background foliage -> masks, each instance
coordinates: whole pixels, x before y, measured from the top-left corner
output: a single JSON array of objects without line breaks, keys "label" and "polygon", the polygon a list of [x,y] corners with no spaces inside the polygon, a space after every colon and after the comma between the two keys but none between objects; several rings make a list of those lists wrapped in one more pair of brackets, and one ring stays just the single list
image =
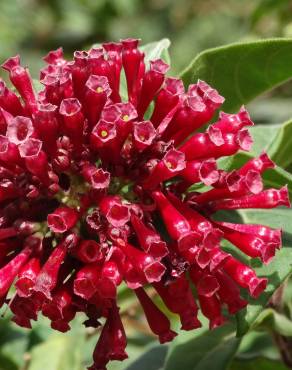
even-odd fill
[{"label": "background foliage", "polygon": [[[288,184],[292,192],[292,85],[290,81],[292,74],[292,39],[281,40],[259,41],[264,38],[292,37],[292,2],[288,0],[179,0],[16,0],[10,1],[0,0],[0,60],[19,53],[26,64],[30,66],[32,75],[37,78],[37,70],[42,64],[40,57],[61,45],[69,56],[76,49],[86,48],[95,43],[129,37],[140,37],[144,44],[168,37],[171,41],[170,53],[173,74],[180,74],[187,84],[193,82],[198,78],[205,79],[217,88],[226,98],[225,110],[234,111],[244,102],[257,125],[252,129],[255,143],[252,155],[258,154],[262,149],[266,150],[279,166],[265,176],[266,185],[277,187]],[[221,328],[209,333],[205,320],[203,328],[190,333],[184,332],[170,345],[159,346],[151,335],[133,295],[124,286],[119,290],[123,320],[129,336],[128,352],[130,359],[121,364],[116,362],[109,367],[113,370],[175,370],[180,367],[186,370],[262,370],[287,369],[292,363],[292,284],[288,277],[292,271],[292,211],[279,209],[273,212],[242,212],[237,215],[238,219],[247,222],[257,222],[284,229],[283,248],[271,264],[262,267],[255,261],[250,262],[259,274],[269,276],[270,282],[266,293],[258,300],[251,300],[249,307]],[[4,312],[0,323],[0,370],[82,370],[89,364],[98,333],[85,329],[81,326],[82,316],[75,320],[70,333],[60,334],[51,330],[46,319],[39,320],[30,332],[10,324],[9,315]],[[224,163],[225,167],[236,168],[249,157],[241,152],[228,163]],[[168,46],[167,41],[146,47],[148,54]],[[283,298],[279,289],[270,301],[271,294],[284,281],[285,287]],[[227,45],[239,41],[246,43],[239,45]],[[178,324],[173,316],[174,327]]]}]

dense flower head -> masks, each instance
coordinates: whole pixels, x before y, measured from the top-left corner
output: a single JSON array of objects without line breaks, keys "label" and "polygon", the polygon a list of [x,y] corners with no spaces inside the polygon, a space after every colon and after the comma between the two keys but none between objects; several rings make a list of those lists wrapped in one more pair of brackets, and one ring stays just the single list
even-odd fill
[{"label": "dense flower head", "polygon": [[[110,360],[126,359],[126,335],[119,313],[117,289],[123,281],[135,292],[150,328],[162,343],[170,341],[176,336],[165,313],[156,305],[148,293],[148,287],[157,292],[167,309],[179,316],[182,330],[190,330],[202,326],[197,316],[199,308],[209,320],[211,329],[223,324],[222,308],[226,307],[231,315],[246,306],[247,302],[241,296],[241,288],[247,289],[252,297],[257,298],[267,285],[267,279],[256,275],[255,271],[222,248],[221,240],[226,239],[247,256],[268,263],[281,245],[281,232],[262,225],[245,225],[218,220],[221,210],[230,210],[289,206],[287,189],[264,189],[261,174],[275,165],[265,153],[247,162],[240,168],[230,171],[219,169],[217,159],[251,149],[252,140],[247,127],[254,125],[244,107],[236,114],[221,113],[215,122],[202,129],[216,114],[224,100],[215,89],[200,80],[186,89],[180,79],[166,76],[169,66],[161,59],[145,62],[143,53],[138,47],[138,40],[129,39],[116,43],[108,43],[88,51],[75,51],[73,61],[66,60],[61,49],[50,52],[44,59],[48,65],[40,72],[40,81],[44,87],[40,93],[35,93],[29,71],[21,65],[19,56],[8,59],[2,66],[8,73],[16,92],[0,80],[0,303],[9,304],[15,323],[29,328],[40,312],[51,320],[52,328],[64,332],[70,329],[70,323],[79,311],[87,315],[86,326],[97,327],[104,323],[93,357],[94,363],[89,369],[103,370]],[[9,291],[15,281],[16,293],[11,297]],[[121,94],[124,76],[127,93]],[[192,184],[198,185],[197,191],[188,191]]]}]

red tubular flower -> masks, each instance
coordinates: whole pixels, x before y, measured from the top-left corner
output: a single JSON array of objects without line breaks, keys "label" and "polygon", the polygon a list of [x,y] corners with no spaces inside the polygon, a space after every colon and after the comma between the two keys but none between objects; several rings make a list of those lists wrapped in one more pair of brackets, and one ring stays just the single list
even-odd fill
[{"label": "red tubular flower", "polygon": [[61,265],[65,258],[67,253],[67,249],[71,246],[76,242],[74,234],[73,234],[66,237],[60,244],[56,246],[48,259],[37,276],[33,290],[34,292],[39,293],[40,296],[49,299],[51,298],[51,291],[56,287],[58,275]]},{"label": "red tubular flower", "polygon": [[20,65],[20,56],[16,56],[9,59],[3,64],[2,63],[2,68],[9,71],[10,79],[12,83],[19,92],[25,103],[26,107],[30,113],[35,113],[37,109],[36,106],[36,98],[33,89],[32,81],[30,76],[28,72],[25,68]]},{"label": "red tubular flower", "polygon": [[137,109],[139,115],[139,119],[143,117],[149,105],[157,93],[164,82],[165,74],[169,68],[169,67],[163,60],[159,59],[154,61],[150,61],[150,69],[145,74],[142,81],[142,85]]},{"label": "red tubular flower", "polygon": [[213,329],[223,324],[224,320],[224,319],[221,313],[221,304],[219,300],[216,295],[209,296],[199,295],[198,298],[199,298],[200,306],[201,309],[203,314],[210,320],[209,325],[210,329]]},{"label": "red tubular flower", "polygon": [[26,265],[24,265],[20,272],[19,272],[17,281],[16,281],[15,285],[17,289],[17,294],[21,297],[29,297],[32,293],[36,280],[41,268],[40,264],[40,260],[35,257],[30,259]]},{"label": "red tubular flower", "polygon": [[3,202],[7,200],[10,200],[18,198],[21,194],[21,192],[11,181],[7,179],[8,180],[1,180],[0,183],[0,202]]},{"label": "red tubular flower", "polygon": [[84,104],[86,108],[86,112],[91,128],[98,122],[103,108],[108,98],[111,94],[111,90],[107,79],[105,76],[101,76],[91,75],[88,79],[85,85],[86,89],[85,95],[84,100],[85,98]]},{"label": "red tubular flower", "polygon": [[208,158],[213,157],[217,159],[224,156],[230,156],[236,153],[240,150],[249,151],[251,147],[252,140],[247,130],[243,129],[235,133],[224,133],[219,129],[216,130],[216,135],[210,135],[210,131],[207,133],[200,133],[196,134],[184,144],[180,147],[180,151],[182,151],[185,155],[187,160],[191,160],[203,158]]},{"label": "red tubular flower", "polygon": [[114,261],[106,261],[103,266],[100,277],[97,287],[98,292],[102,298],[116,298],[117,288],[121,283],[123,281],[123,277],[121,269],[119,265]]},{"label": "red tubular flower", "polygon": [[11,311],[12,311],[14,315],[12,319],[14,322],[20,326],[31,329],[31,325],[30,321],[32,320],[36,321],[37,320],[37,316],[38,306],[36,302],[30,298],[23,298],[17,295],[12,299],[10,303]]},{"label": "red tubular flower", "polygon": [[125,225],[130,219],[130,215],[129,208],[126,204],[123,204],[121,198],[117,196],[106,196],[108,197],[103,197],[99,205],[100,209],[102,213],[107,219],[110,224],[116,227],[121,227]]},{"label": "red tubular flower", "polygon": [[217,292],[220,287],[216,277],[210,274],[206,271],[196,269],[192,266],[190,270],[190,276],[192,281],[196,287],[199,296],[211,297],[212,296]]},{"label": "red tubular flower", "polygon": [[172,149],[167,152],[162,160],[158,163],[144,183],[144,188],[149,189],[153,189],[157,187],[160,183],[173,177],[177,175],[181,171],[185,168],[185,158],[183,153],[174,149]]},{"label": "red tubular flower", "polygon": [[67,135],[71,138],[73,144],[79,151],[82,143],[83,133],[84,117],[81,111],[82,106],[78,100],[79,99],[73,98],[63,100],[60,106],[59,113],[63,116],[64,124],[64,130]]},{"label": "red tubular flower", "polygon": [[105,43],[104,42],[103,47],[107,53],[109,66],[110,70],[109,78],[109,82],[112,90],[111,98],[115,103],[121,101],[121,98],[119,93],[120,83],[120,78],[122,67],[122,61],[121,52],[123,47],[121,43],[108,42],[110,43]]},{"label": "red tubular flower", "polygon": [[135,215],[131,215],[131,222],[135,231],[137,237],[141,246],[146,252],[150,254],[155,258],[161,259],[168,254],[166,243],[162,240],[159,234],[145,225],[141,219]]},{"label": "red tubular flower", "polygon": [[90,265],[85,265],[83,268],[79,270],[76,276],[74,283],[74,293],[84,299],[89,300],[94,294],[97,290],[97,284],[100,277],[100,268],[95,264],[88,264]]},{"label": "red tubular flower", "polygon": [[47,156],[45,152],[41,150],[42,146],[42,142],[37,139],[27,139],[25,142],[19,145],[19,151],[21,158],[25,159],[25,164],[29,172],[38,177],[43,184],[48,186],[51,182],[48,171],[49,171],[48,164]]},{"label": "red tubular flower", "polygon": [[157,96],[155,105],[154,110],[150,119],[154,126],[154,127],[158,127],[163,120],[173,109],[177,107],[180,101],[180,97],[184,92],[184,87],[182,81],[178,79],[172,78],[167,78],[165,81],[165,88],[161,89]]},{"label": "red tubular flower", "polygon": [[23,108],[21,104],[19,99],[15,93],[8,89],[4,81],[0,80],[0,106],[5,110],[14,116],[21,115],[23,112]]},{"label": "red tubular flower", "polygon": [[134,145],[136,150],[140,151],[144,150],[152,144],[156,136],[156,131],[151,122],[149,121],[142,121],[144,122],[140,122],[134,123],[133,135]]},{"label": "red tubular flower", "polygon": [[247,225],[241,224],[234,224],[223,222],[220,223],[220,224],[238,232],[248,234],[254,235],[262,239],[266,242],[274,244],[276,248],[280,248],[282,243],[281,239],[282,235],[282,230],[280,229],[272,229],[268,227],[261,225],[251,224]]},{"label": "red tubular flower", "polygon": [[228,308],[230,314],[233,314],[237,312],[241,309],[245,307],[248,303],[246,300],[241,299],[240,294],[240,289],[227,274],[221,271],[217,271],[216,274],[216,278],[220,285],[218,292],[219,297],[221,301],[227,304]]},{"label": "red tubular flower", "polygon": [[58,233],[63,233],[69,230],[73,227],[74,227],[78,220],[78,214],[76,210],[72,208],[66,207],[58,207],[54,212],[54,213],[49,214],[47,218],[48,225],[53,232]]},{"label": "red tubular flower", "polygon": [[[276,249],[281,243],[281,238],[267,240],[267,239],[261,237],[261,234],[256,232],[256,227],[253,231],[250,227],[250,233],[247,229],[245,232],[240,231],[240,224],[239,226],[239,230],[235,230],[236,225],[232,224],[224,223],[217,223],[221,229],[224,233],[224,237],[236,246],[243,252],[247,255],[254,258],[257,257],[261,258],[264,263],[267,263],[274,257]],[[272,229],[271,234],[276,236],[276,232]],[[265,232],[264,230],[261,231]]]},{"label": "red tubular flower", "polygon": [[114,143],[117,136],[117,132],[115,123],[110,122],[100,119],[98,123],[94,127],[91,133],[90,140],[92,149],[98,152],[101,157],[105,160],[110,159],[112,154],[112,148]]},{"label": "red tubular flower", "polygon": [[262,173],[267,169],[276,167],[274,163],[268,156],[264,151],[258,158],[254,158],[250,160],[240,168],[239,173],[241,175],[245,175],[250,171],[255,171],[261,173]]},{"label": "red tubular flower", "polygon": [[211,185],[215,183],[219,180],[219,173],[217,169],[216,161],[213,158],[205,160],[198,160],[190,161],[186,163],[186,168],[182,171],[180,175],[187,181],[191,184],[202,182],[207,186]]},{"label": "red tubular flower", "polygon": [[64,58],[63,52],[63,48],[61,47],[53,51],[51,51],[42,59],[45,61],[49,64],[51,65],[55,65],[60,66],[66,63],[66,61]]},{"label": "red tubular flower", "polygon": [[231,132],[235,133],[242,129],[243,127],[248,126],[252,126],[254,125],[250,118],[250,117],[244,106],[242,106],[238,114],[229,114],[222,112],[220,112],[219,117],[219,121],[216,122],[213,126],[214,128],[219,129],[223,132]]},{"label": "red tubular flower", "polygon": [[29,118],[21,116],[16,116],[15,118],[11,119],[8,121],[7,130],[7,136],[10,140],[12,143],[17,144],[25,143],[26,141],[34,135],[34,127],[32,122]]},{"label": "red tubular flower", "polygon": [[141,251],[129,244],[125,244],[122,240],[119,240],[119,245],[125,254],[135,270],[136,268],[145,277],[146,281],[150,283],[153,282],[160,281],[162,276],[164,275],[165,269],[164,265],[160,262],[154,260],[152,256]]},{"label": "red tubular flower", "polygon": [[0,160],[4,166],[14,169],[16,164],[17,165],[23,165],[23,161],[20,156],[19,151],[19,147],[18,149],[17,145],[12,142],[5,136],[0,135]]},{"label": "red tubular flower", "polygon": [[[281,231],[257,224],[247,225],[220,221],[220,210],[232,210],[253,208],[268,209],[280,206],[290,206],[287,186],[280,189],[265,189],[261,174],[275,166],[266,153],[247,161],[244,165],[229,172],[220,168],[218,158],[232,155],[241,150],[249,151],[252,141],[247,129],[254,124],[243,106],[236,115],[220,112],[218,120],[204,129],[225,99],[203,80],[184,88],[182,80],[165,76],[169,66],[160,59],[145,63],[144,55],[138,46],[138,40],[129,39],[92,48],[88,51],[76,51],[72,62],[65,59],[61,48],[48,53],[44,59],[47,64],[39,73],[43,91],[35,95],[28,71],[22,67],[18,56],[8,59],[3,65],[16,89],[13,93],[0,79],[0,306],[9,302],[15,324],[29,328],[40,312],[51,320],[51,328],[64,332],[70,330],[70,323],[78,312],[83,312],[88,318],[84,324],[95,328],[105,321],[94,355],[92,370],[105,370],[109,361],[125,359],[126,336],[119,316],[117,287],[123,282],[137,294],[149,325],[161,342],[171,341],[175,335],[165,314],[160,311],[143,290],[148,284],[152,285],[166,307],[180,318],[182,330],[191,330],[202,326],[197,317],[199,308],[209,320],[211,329],[223,323],[222,312],[236,313],[248,303],[240,297],[242,287],[255,299],[265,289],[267,281],[221,248],[221,239],[226,239],[247,256],[269,263],[281,245]],[[127,83],[128,99],[121,95],[120,80],[124,74]],[[200,183],[207,186],[192,192],[190,186]],[[14,281],[17,294],[11,298],[9,290]]]},{"label": "red tubular flower", "polygon": [[92,240],[83,240],[77,245],[76,245],[75,249],[72,250],[73,255],[81,261],[87,264],[93,263],[103,259],[103,254],[101,248],[101,247],[96,241]]},{"label": "red tubular flower", "polygon": [[105,368],[106,364],[111,360],[122,361],[128,357],[125,351],[126,346],[127,342],[125,333],[124,328],[119,315],[119,310],[117,306],[113,303],[113,307],[110,309],[108,317],[101,334],[93,355],[94,365],[87,369],[93,370],[97,370]]},{"label": "red tubular flower", "polygon": [[89,182],[92,187],[93,188],[99,190],[108,188],[110,183],[110,173],[100,168],[99,169],[94,166],[89,164],[87,165],[85,164],[82,169],[82,173],[85,179]]},{"label": "red tubular flower", "polygon": [[55,154],[57,147],[57,143],[56,143],[58,136],[59,128],[60,130],[59,123],[57,117],[57,111],[58,107],[49,103],[47,104],[39,104],[38,111],[35,116],[35,127],[37,132],[39,136],[42,140],[44,145],[45,150],[51,155]]},{"label": "red tubular flower", "polygon": [[143,60],[144,54],[137,48],[139,40],[131,39],[122,40],[123,49],[122,50],[122,60],[127,82],[128,95],[131,102],[135,101],[137,98],[137,92],[139,88],[140,79],[137,77],[143,77],[139,75],[141,72],[141,66],[143,69]]},{"label": "red tubular flower", "polygon": [[253,270],[249,267],[243,264],[234,258],[230,257],[224,265],[224,271],[236,282],[243,288],[248,288],[250,293],[252,297],[257,298],[260,294],[266,287],[267,283],[267,279],[263,278],[258,278]]},{"label": "red tubular flower", "polygon": [[176,281],[165,287],[162,283],[155,283],[154,286],[157,291],[165,304],[170,311],[177,313],[180,317],[181,322],[183,330],[190,330],[195,329],[201,327],[201,324],[197,317],[198,308],[190,288],[190,285],[186,278],[180,276]]},{"label": "red tubular flower", "polygon": [[26,248],[22,250],[22,251],[3,267],[0,270],[0,297],[1,297],[5,296],[13,282],[19,271],[26,262],[28,259],[32,251],[30,247],[26,247]]},{"label": "red tubular flower", "polygon": [[164,194],[159,191],[154,191],[152,195],[161,213],[168,231],[171,237],[175,240],[179,240],[181,236],[190,233],[191,229],[190,225],[186,218],[178,211],[164,195]]},{"label": "red tubular flower", "polygon": [[213,206],[212,206],[214,210],[225,209],[239,209],[258,208],[269,209],[274,208],[281,205],[283,206],[290,207],[290,203],[289,199],[288,190],[286,186],[285,186],[279,190],[277,189],[271,189],[265,190],[258,194],[245,196],[237,199],[233,199],[218,201],[214,202]]},{"label": "red tubular flower", "polygon": [[[43,315],[49,318],[53,322],[61,321],[66,322],[70,322],[75,316],[76,312],[72,306],[72,302],[73,294],[72,286],[73,278],[70,278],[66,283],[56,290],[53,295],[52,300],[47,302],[43,305],[42,310]],[[59,328],[56,330],[64,331]]]},{"label": "red tubular flower", "polygon": [[184,101],[181,107],[177,110],[163,134],[163,139],[168,140],[173,139],[176,145],[180,143],[187,135],[191,133],[190,130],[194,131],[194,130],[202,125],[206,121],[201,117],[204,117],[204,110],[206,106],[201,98],[197,97],[191,97],[187,96]]},{"label": "red tubular flower", "polygon": [[142,288],[134,290],[137,296],[144,311],[146,318],[151,329],[153,333],[159,336],[159,340],[161,344],[168,342],[173,340],[173,339],[177,334],[170,329],[170,323],[169,319],[165,316],[163,312],[159,310],[157,306],[153,302]]},{"label": "red tubular flower", "polygon": [[247,174],[243,176],[236,173],[237,172],[232,172],[225,177],[226,185],[218,188],[212,189],[196,197],[196,203],[203,203],[210,202],[214,200],[219,200],[225,198],[238,198],[250,193],[254,194],[258,194],[262,191],[263,187],[262,181],[259,173],[254,171],[250,170]]}]

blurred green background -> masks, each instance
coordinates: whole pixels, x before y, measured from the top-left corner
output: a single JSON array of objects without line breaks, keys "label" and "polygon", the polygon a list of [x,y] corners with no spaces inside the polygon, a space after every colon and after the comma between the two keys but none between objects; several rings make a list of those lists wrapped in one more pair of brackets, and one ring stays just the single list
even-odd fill
[{"label": "blurred green background", "polygon": [[[38,70],[43,64],[41,58],[50,50],[63,46],[66,55],[70,56],[74,50],[88,48],[95,43],[130,37],[142,38],[142,44],[168,37],[171,41],[170,53],[172,62],[172,74],[178,74],[201,50],[233,42],[280,36],[292,37],[292,1],[286,0],[144,0],[0,0],[0,61],[19,53],[24,63],[29,66],[34,79],[38,77]],[[52,332],[46,320],[40,320],[30,333],[11,324],[7,315],[0,322],[0,370],[82,370],[89,360],[97,337],[95,333],[81,328],[81,318],[76,320],[71,333],[64,335]],[[256,100],[248,106],[253,119],[257,123],[280,123],[292,117],[292,84],[289,82]],[[153,339],[149,334],[144,322],[135,319],[140,314],[131,294],[124,291],[121,295],[124,299],[122,309],[130,339],[128,352],[132,359],[144,352]],[[269,334],[253,332],[246,337],[230,369],[240,369],[240,359],[253,358],[252,353],[262,356],[257,369],[268,369],[262,359],[268,358],[276,362],[272,369],[286,369],[279,361],[280,356]],[[152,362],[156,367],[152,368],[146,358],[141,363],[129,365],[128,370],[158,370],[165,346],[160,348],[157,353],[152,351]],[[111,370],[126,368],[118,363],[111,366]],[[200,331],[194,333],[187,333],[183,337],[197,336]]]},{"label": "blurred green background", "polygon": [[227,0],[223,1],[211,0],[72,0],[15,0],[9,1],[1,0],[0,25],[1,59],[16,53],[21,53],[25,61],[30,64],[35,73],[39,64],[39,57],[48,51],[62,45],[67,53],[82,48],[87,47],[96,42],[111,40],[117,40],[131,36],[141,38],[146,43],[166,37],[170,38],[172,42],[171,54],[174,61],[173,65],[174,71],[179,71],[198,52],[204,49],[240,40],[249,40],[261,37],[292,36],[292,6],[290,0]]}]

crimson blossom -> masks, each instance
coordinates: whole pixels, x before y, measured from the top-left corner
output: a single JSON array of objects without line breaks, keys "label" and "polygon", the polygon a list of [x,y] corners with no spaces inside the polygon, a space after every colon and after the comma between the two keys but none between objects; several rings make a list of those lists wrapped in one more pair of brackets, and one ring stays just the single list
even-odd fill
[{"label": "crimson blossom", "polygon": [[[169,67],[161,58],[147,63],[136,39],[127,39],[117,43],[107,43],[87,51],[75,51],[73,61],[64,60],[62,49],[50,52],[44,59],[48,65],[40,71],[40,81],[45,88],[37,94],[27,69],[21,66],[19,55],[9,59],[2,65],[19,95],[0,81],[0,244],[0,303],[9,305],[16,323],[29,329],[40,311],[51,320],[51,328],[64,332],[70,329],[69,323],[79,311],[88,316],[84,326],[103,327],[93,355],[94,364],[88,369],[103,370],[110,360],[126,359],[126,334],[120,317],[116,289],[123,281],[136,294],[150,328],[162,343],[170,341],[177,335],[171,328],[170,321],[144,289],[149,286],[157,292],[166,308],[179,316],[182,330],[191,330],[202,326],[197,316],[199,307],[213,329],[223,323],[222,309],[224,305],[232,315],[247,305],[247,301],[240,297],[241,288],[247,289],[251,297],[257,298],[266,287],[267,279],[256,275],[255,271],[220,247],[221,238],[226,239],[247,256],[268,263],[281,245],[281,231],[260,225],[248,225],[219,221],[220,210],[230,210],[289,206],[287,188],[264,190],[261,174],[275,165],[265,153],[245,163],[241,168],[227,172],[217,167],[217,159],[233,155],[241,150],[249,151],[253,141],[246,127],[254,125],[243,107],[238,114],[219,113],[219,119],[204,131],[194,132],[210,121],[225,99],[204,81],[190,85],[186,91],[180,79],[165,76]],[[121,95],[120,81],[124,77],[127,90],[127,98]],[[199,191],[187,191],[194,184],[203,184]],[[7,295],[13,283],[17,292]]]}]

